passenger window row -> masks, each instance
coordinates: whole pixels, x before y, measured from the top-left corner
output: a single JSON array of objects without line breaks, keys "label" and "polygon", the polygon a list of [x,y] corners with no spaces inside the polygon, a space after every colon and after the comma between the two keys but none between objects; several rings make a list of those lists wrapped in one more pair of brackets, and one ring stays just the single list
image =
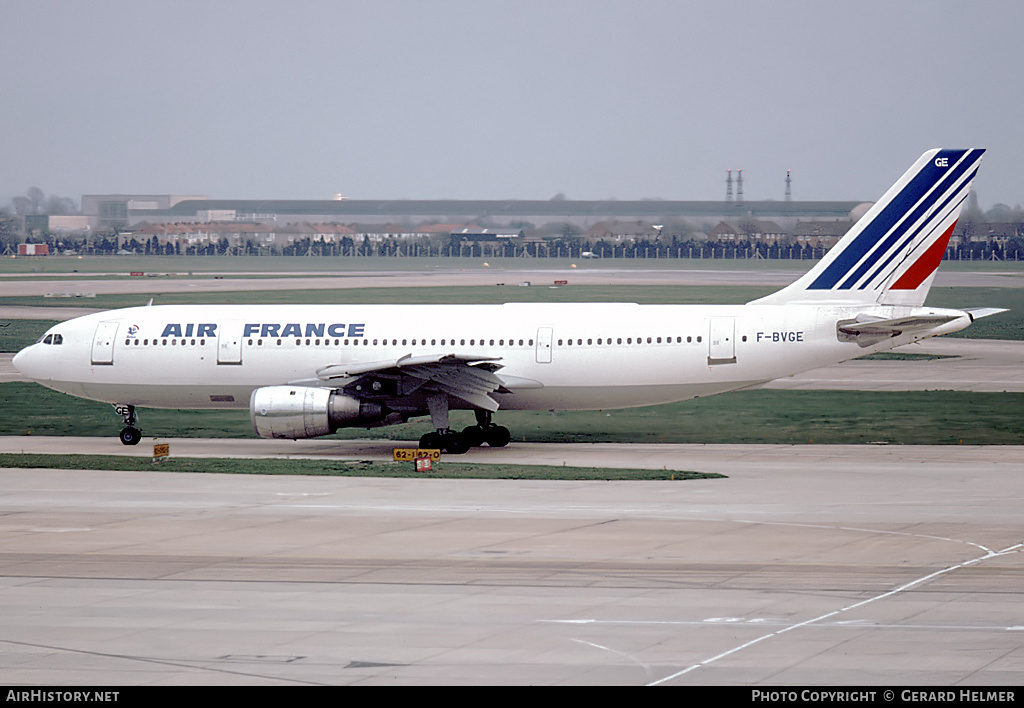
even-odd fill
[{"label": "passenger window row", "polygon": [[[534,339],[459,339],[431,339],[428,344],[427,339],[372,339],[307,339],[295,338],[296,346],[332,346],[349,346],[370,345],[379,346],[398,346],[400,341],[402,346],[534,346]],[[595,338],[557,339],[557,346],[594,346],[658,344],[681,344],[684,340],[683,336],[667,337],[641,337]],[[157,339],[125,339],[125,346],[178,346],[194,345],[205,346],[207,339]],[[62,336],[58,334],[48,335],[41,341],[45,344],[62,345]],[[684,337],[686,343],[701,343],[703,339],[700,335]],[[264,339],[248,339],[246,343],[250,346],[264,346]],[[283,346],[285,339],[267,340],[267,345],[273,341],[276,346]]]},{"label": "passenger window row", "polygon": [[[670,337],[657,337],[647,336],[646,338],[642,337],[635,337],[635,345],[648,344],[670,344],[674,343],[681,344],[684,338],[682,336]],[[634,345],[634,338],[630,337],[625,338],[619,337],[614,340],[610,338],[596,338],[596,345]],[[584,346],[584,341],[582,338],[570,339],[557,339],[557,346]],[[702,343],[702,336],[687,336],[685,339],[686,343],[691,343],[695,341],[698,343]],[[585,345],[591,346],[595,345],[595,340],[592,338],[585,339]]]},{"label": "passenger window row", "polygon": [[[405,346],[531,346],[535,345],[533,339],[472,339],[429,339],[429,345],[427,339],[368,339],[322,339],[305,339],[295,338],[295,346],[331,346],[332,342],[334,346],[341,346],[360,345],[387,346]],[[250,339],[246,340],[248,346],[264,346],[265,339]],[[287,341],[283,339],[271,340],[267,339],[266,343],[281,346]]]},{"label": "passenger window row", "polygon": [[206,339],[178,339],[174,338],[166,339],[155,339],[150,340],[148,339],[125,339],[126,346],[157,346],[185,346],[187,345],[194,346],[198,343],[201,347],[206,344]]}]

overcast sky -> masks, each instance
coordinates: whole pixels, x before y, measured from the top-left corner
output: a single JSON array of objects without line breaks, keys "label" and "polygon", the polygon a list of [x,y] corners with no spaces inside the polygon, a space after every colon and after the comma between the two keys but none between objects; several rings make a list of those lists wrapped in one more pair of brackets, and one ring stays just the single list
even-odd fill
[{"label": "overcast sky", "polygon": [[924,150],[934,147],[988,147],[976,187],[982,206],[1024,203],[1024,92],[1024,5],[1017,0],[879,2],[614,0],[303,0],[271,1],[0,0],[3,36],[0,46],[0,206],[31,187],[79,201],[82,194],[125,193],[200,194],[215,198],[380,198],[547,199],[560,192],[573,199],[723,199],[727,168],[743,168],[746,199],[783,199],[786,169],[793,171],[793,199],[875,200]]}]

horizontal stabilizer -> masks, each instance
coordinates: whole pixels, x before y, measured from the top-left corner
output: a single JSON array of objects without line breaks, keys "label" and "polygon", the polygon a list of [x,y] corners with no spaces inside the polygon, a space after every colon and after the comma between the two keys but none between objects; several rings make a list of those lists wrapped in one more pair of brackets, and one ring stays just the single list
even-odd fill
[{"label": "horizontal stabilizer", "polygon": [[[954,310],[931,312],[893,318],[885,318],[863,313],[853,319],[837,321],[837,335],[840,341],[856,342],[860,347],[867,347],[882,341],[907,334],[921,334],[921,337],[944,334],[961,329],[966,325],[964,319],[967,313]],[[943,326],[961,320],[960,325]]]},{"label": "horizontal stabilizer", "polygon": [[972,322],[984,317],[986,317],[1008,311],[1006,308],[974,308],[964,310],[970,317]]},{"label": "horizontal stabilizer", "polygon": [[896,336],[905,332],[928,330],[956,319],[954,315],[928,316],[916,316],[885,319],[861,315],[851,321],[845,321],[838,323],[838,330],[844,334],[853,335],[875,335]]}]

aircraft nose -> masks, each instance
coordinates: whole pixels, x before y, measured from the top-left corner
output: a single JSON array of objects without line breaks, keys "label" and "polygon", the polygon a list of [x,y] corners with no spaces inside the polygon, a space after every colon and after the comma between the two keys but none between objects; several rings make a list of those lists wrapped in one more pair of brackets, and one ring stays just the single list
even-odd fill
[{"label": "aircraft nose", "polygon": [[25,357],[26,350],[24,349],[14,355],[12,359],[12,363],[15,368],[20,373],[24,373],[22,366],[24,365]]},{"label": "aircraft nose", "polygon": [[26,378],[33,379],[32,355],[31,351],[35,344],[16,353],[12,359],[12,364],[19,373]]}]

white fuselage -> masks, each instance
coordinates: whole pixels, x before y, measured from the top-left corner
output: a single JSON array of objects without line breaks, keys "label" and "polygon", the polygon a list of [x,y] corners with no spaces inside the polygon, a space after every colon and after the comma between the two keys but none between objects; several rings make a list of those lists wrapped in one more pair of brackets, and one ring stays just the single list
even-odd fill
[{"label": "white fuselage", "polygon": [[92,400],[159,408],[246,408],[253,389],[315,378],[326,367],[395,362],[404,356],[451,354],[492,357],[512,393],[494,393],[501,408],[553,410],[621,408],[671,402],[748,387],[918,339],[902,335],[867,348],[837,339],[837,321],[869,310],[893,309],[863,306],[779,305],[506,304],[502,305],[270,305],[138,307],[89,315],[52,327],[49,334],[60,335],[60,344],[39,342],[18,354],[14,363],[27,377],[53,389]]}]

